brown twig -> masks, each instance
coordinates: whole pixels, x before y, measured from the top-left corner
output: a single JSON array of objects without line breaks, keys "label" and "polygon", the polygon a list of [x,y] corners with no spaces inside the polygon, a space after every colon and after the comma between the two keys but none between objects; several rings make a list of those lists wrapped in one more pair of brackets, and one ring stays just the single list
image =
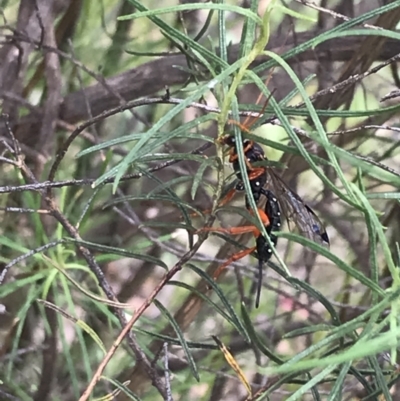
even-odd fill
[{"label": "brown twig", "polygon": [[[136,337],[133,332],[127,331],[127,341],[135,356],[138,364],[145,370],[152,383],[163,396],[165,395],[165,388],[160,378],[155,370],[151,365],[147,357],[138,344]],[[76,246],[77,250],[85,260],[88,266],[96,277],[100,286],[109,300],[119,303],[113,291],[102,270],[89,250],[89,249],[80,244]],[[60,211],[54,199],[47,189],[40,189],[39,191],[48,207],[49,213],[59,222],[69,235],[79,243],[82,241],[78,231]],[[9,126],[7,117],[4,116],[6,126],[8,127],[8,133],[13,144],[14,154],[16,158],[21,172],[28,182],[32,184],[38,184],[36,179],[30,168],[26,165],[20,152],[20,148],[18,142]],[[118,308],[113,307],[112,309],[119,321],[122,327],[126,326],[127,322],[123,311]],[[4,271],[1,275],[4,276]]]},{"label": "brown twig", "polygon": [[124,338],[131,330],[134,324],[149,306],[158,294],[171,279],[182,269],[183,265],[191,259],[195,254],[201,245],[203,241],[198,241],[191,250],[184,255],[163,278],[151,294],[136,311],[135,313],[116,339],[96,371],[91,381],[78,401],[85,401],[88,399],[96,384],[100,379],[102,373]]}]

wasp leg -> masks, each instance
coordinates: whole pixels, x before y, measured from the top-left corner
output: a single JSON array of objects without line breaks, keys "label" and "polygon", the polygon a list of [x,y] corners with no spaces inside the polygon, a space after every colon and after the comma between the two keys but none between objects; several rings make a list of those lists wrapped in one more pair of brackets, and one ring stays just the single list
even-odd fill
[{"label": "wasp leg", "polygon": [[255,167],[257,168],[252,168],[248,176],[249,181],[254,180],[254,179],[259,177],[264,174],[265,174],[265,168],[261,167]]},{"label": "wasp leg", "polygon": [[219,202],[218,206],[220,207],[225,205],[230,202],[236,193],[237,192],[235,188],[232,188],[223,199]]},{"label": "wasp leg", "polygon": [[[236,193],[238,191],[234,188],[230,190],[226,195],[218,204],[219,207],[223,206],[230,202]],[[211,209],[208,209],[202,212],[204,214],[209,214],[211,213]],[[191,214],[190,213],[190,217],[197,217],[198,215],[199,214],[195,212]]]},{"label": "wasp leg", "polygon": [[236,253],[229,258],[228,260],[218,267],[213,276],[214,280],[217,280],[218,278],[225,269],[232,263],[243,258],[244,257],[252,253],[256,248],[257,247],[252,247],[254,248],[249,248]]},{"label": "wasp leg", "polygon": [[[233,235],[238,235],[248,233],[253,233],[254,237],[259,237],[260,233],[259,229],[254,225],[246,225],[248,226],[230,227],[231,228],[204,227],[196,231],[195,234],[203,232],[218,232]],[[261,209],[257,209],[259,216],[266,227],[270,225],[270,220],[267,214]],[[252,210],[250,210],[250,213],[253,214]]]},{"label": "wasp leg", "polygon": [[253,225],[248,225],[250,226],[243,226],[227,228],[208,227],[204,227],[196,231],[195,234],[197,234],[203,232],[218,232],[233,235],[238,235],[248,233],[253,233],[256,238],[259,234],[259,231],[257,227]]}]

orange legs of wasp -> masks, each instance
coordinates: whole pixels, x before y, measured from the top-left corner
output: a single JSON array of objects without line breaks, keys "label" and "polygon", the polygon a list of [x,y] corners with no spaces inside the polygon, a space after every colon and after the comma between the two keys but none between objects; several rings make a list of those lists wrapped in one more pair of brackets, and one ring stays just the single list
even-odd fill
[{"label": "orange legs of wasp", "polygon": [[259,231],[256,226],[252,225],[248,225],[250,226],[243,226],[227,228],[205,227],[196,231],[196,233],[203,232],[217,232],[234,235],[238,235],[252,232],[256,238],[259,234]]},{"label": "orange legs of wasp", "polygon": [[219,203],[218,206],[223,206],[230,202],[234,196],[236,192],[236,189],[234,188],[232,188]]},{"label": "orange legs of wasp", "polygon": [[224,263],[218,267],[213,276],[214,280],[217,280],[223,271],[231,264],[236,261],[241,259],[246,256],[252,253],[256,248],[257,247],[253,247],[241,251],[236,253],[233,255]]},{"label": "orange legs of wasp", "polygon": [[[252,126],[256,123],[258,119],[262,117],[268,104],[270,99],[273,95],[275,91],[275,88],[269,95],[267,99],[265,101],[261,111],[258,114],[258,116],[256,116],[250,121],[251,116],[247,116],[244,122],[243,123],[233,120],[229,119],[227,124],[234,124],[238,126],[242,131],[249,133]],[[258,104],[261,99],[263,95],[261,92],[257,100],[256,104]],[[268,79],[267,84],[269,80],[272,76],[270,76]]]},{"label": "orange legs of wasp", "polygon": [[[259,234],[259,230],[254,226],[239,226],[241,227],[221,228],[209,227],[205,227],[197,231],[196,233],[203,232],[219,232],[234,235],[238,235],[252,232],[256,238]],[[218,267],[213,276],[216,281],[223,271],[232,263],[243,258],[244,257],[252,253],[255,249],[255,247],[247,249],[238,252],[233,255],[221,265]]]},{"label": "orange legs of wasp", "polygon": [[[256,226],[252,225],[246,225],[248,226],[243,226],[227,228],[205,227],[196,231],[197,234],[201,232],[218,232],[233,235],[239,235],[241,234],[252,233],[256,239],[260,234],[259,230]],[[257,247],[253,247],[238,252],[233,255],[221,265],[218,267],[213,276],[216,281],[223,271],[232,263],[252,253]],[[264,225],[267,226],[270,224],[269,218],[263,210],[258,209],[258,213]]]},{"label": "orange legs of wasp", "polygon": [[257,168],[252,168],[249,174],[248,175],[249,181],[253,180],[264,174],[265,174],[266,170],[264,167],[255,167]]},{"label": "orange legs of wasp", "polygon": [[[237,191],[234,187],[233,189],[231,189],[219,203],[218,206],[220,207],[225,205],[231,201]],[[209,214],[211,212],[211,208],[206,210],[201,213],[205,214]],[[195,212],[195,213],[190,214],[191,217],[195,217],[199,214]]]}]

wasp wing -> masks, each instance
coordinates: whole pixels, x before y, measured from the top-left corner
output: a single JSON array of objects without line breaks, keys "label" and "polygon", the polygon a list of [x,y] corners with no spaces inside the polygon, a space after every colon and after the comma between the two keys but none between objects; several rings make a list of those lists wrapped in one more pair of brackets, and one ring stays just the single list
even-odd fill
[{"label": "wasp wing", "polygon": [[302,200],[300,196],[290,189],[278,175],[270,168],[268,170],[268,179],[265,187],[275,193],[283,213],[288,220],[289,224],[291,220],[296,225],[302,235],[318,243],[325,244],[329,244],[329,238],[323,224],[311,208]]}]

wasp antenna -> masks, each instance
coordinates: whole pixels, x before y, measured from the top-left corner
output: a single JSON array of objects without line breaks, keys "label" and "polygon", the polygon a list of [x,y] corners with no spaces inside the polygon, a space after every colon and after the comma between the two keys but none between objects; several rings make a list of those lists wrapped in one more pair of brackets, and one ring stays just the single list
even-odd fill
[{"label": "wasp antenna", "polygon": [[247,127],[245,126],[247,125],[242,124],[242,123],[232,119],[229,119],[227,122],[228,124],[235,125],[239,127],[241,131],[248,133],[249,133],[249,131]]},{"label": "wasp antenna", "polygon": [[261,258],[259,259],[258,268],[258,278],[257,289],[256,298],[255,307],[258,308],[260,303],[260,299],[262,286],[263,272],[263,262]]},{"label": "wasp antenna", "polygon": [[274,88],[270,93],[264,104],[262,109],[258,115],[258,116],[253,119],[245,128],[246,128],[245,131],[249,132],[251,128],[263,115],[267,106],[268,106],[270,100],[276,90],[276,88]]},{"label": "wasp antenna", "polygon": [[[258,117],[255,117],[249,124],[250,118],[250,116],[246,117],[245,122],[244,120],[243,124],[246,128],[245,132],[246,131],[249,132],[249,130],[254,124],[261,116],[264,112],[266,107],[268,104],[270,98],[276,89],[276,87],[270,94],[263,107],[262,112],[259,113]],[[274,66],[269,73],[265,81],[265,86],[267,87],[269,83],[273,76],[276,66]],[[289,34],[287,34],[285,39],[281,46],[280,46],[278,50],[278,54],[284,46],[286,44],[288,37]],[[261,92],[258,97],[256,103],[257,106],[262,99],[263,93]]]}]

